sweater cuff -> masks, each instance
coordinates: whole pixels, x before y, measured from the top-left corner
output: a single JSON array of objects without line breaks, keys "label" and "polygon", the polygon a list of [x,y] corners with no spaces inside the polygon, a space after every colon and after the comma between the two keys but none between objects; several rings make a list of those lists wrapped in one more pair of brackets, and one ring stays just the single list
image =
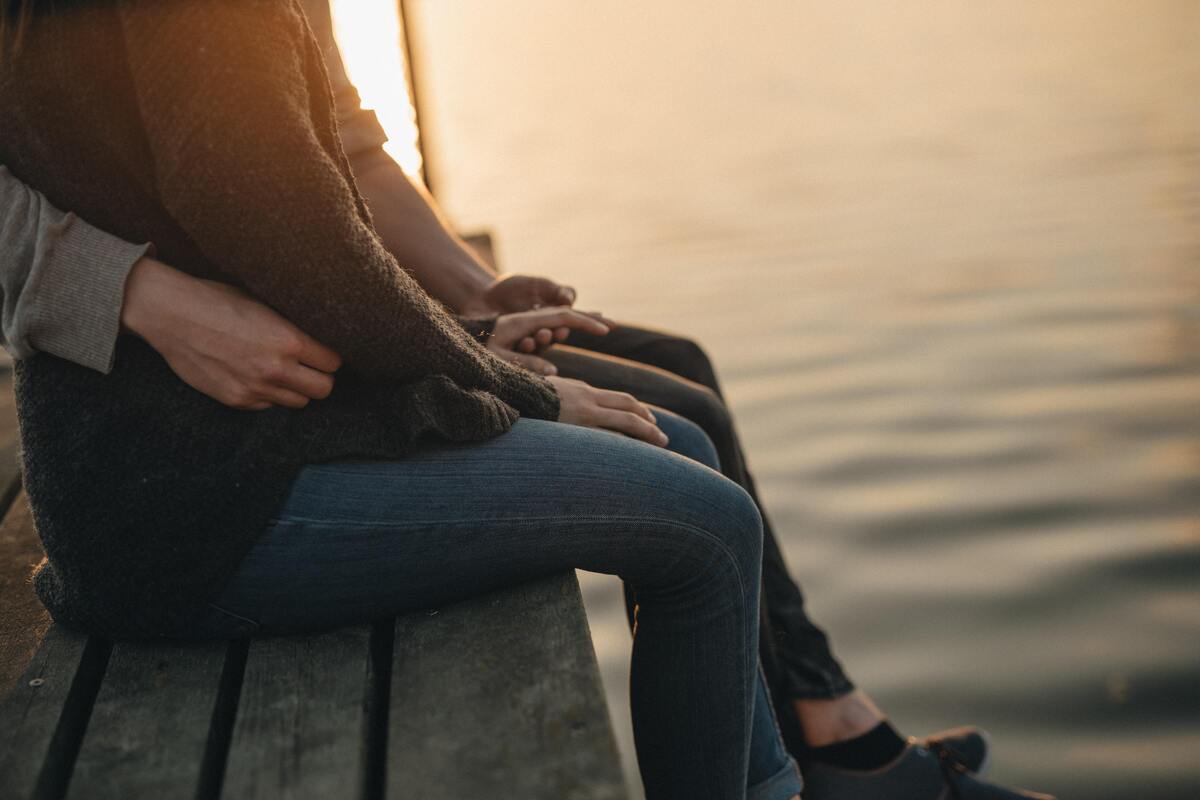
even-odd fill
[{"label": "sweater cuff", "polygon": [[60,229],[49,253],[38,291],[39,300],[35,316],[30,322],[29,342],[37,349],[107,374],[112,369],[124,298],[125,283],[134,264],[153,249],[149,243],[136,245],[112,236],[87,224],[73,214],[67,214],[60,224]]},{"label": "sweater cuff", "polygon": [[521,367],[513,365],[513,377],[504,388],[503,399],[518,411],[522,417],[552,421],[557,421],[560,413],[560,400],[557,392],[549,381]]},{"label": "sweater cuff", "polygon": [[[497,359],[502,366],[501,389],[495,393],[525,417],[553,421],[557,421],[560,411],[559,397],[553,386],[542,377],[518,365]],[[485,349],[496,325],[496,318],[476,319],[453,315],[456,322],[472,336]]]}]

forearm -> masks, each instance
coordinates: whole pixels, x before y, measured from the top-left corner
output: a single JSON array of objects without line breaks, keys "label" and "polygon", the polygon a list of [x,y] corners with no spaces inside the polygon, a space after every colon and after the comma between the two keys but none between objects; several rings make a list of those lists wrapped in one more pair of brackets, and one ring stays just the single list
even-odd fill
[{"label": "forearm", "polygon": [[146,137],[155,162],[156,188],[163,205],[212,263],[242,282],[246,289],[343,357],[346,366],[370,382],[403,383],[432,375],[444,375],[464,388],[489,390],[521,411],[547,415],[557,412],[552,390],[483,349],[417,286],[386,250],[363,215],[327,118],[314,109],[329,108],[327,84],[305,22],[286,4],[229,2],[216,5],[124,4],[125,43],[140,106],[153,111],[143,114]]},{"label": "forearm", "polygon": [[454,310],[463,310],[495,281],[496,275],[454,232],[428,193],[408,178],[398,164],[381,150],[351,155],[351,164],[358,186],[368,203],[375,227],[385,247],[417,280],[428,293]]},{"label": "forearm", "polygon": [[121,310],[124,287],[132,266],[149,250],[149,244],[131,244],[100,231],[74,215],[57,210],[48,200],[0,165],[0,296],[3,300],[2,327],[4,345],[15,357],[28,357],[42,351],[105,373],[111,369]]},{"label": "forearm", "polygon": [[299,20],[286,4],[222,2],[211,9],[194,4],[151,4],[123,3],[126,46],[139,102],[145,109],[145,132],[155,163],[156,189],[166,209],[209,259],[259,298],[343,356],[347,367],[369,379],[403,382],[438,370],[459,379],[476,356],[446,337],[454,335],[389,256],[359,214],[352,190],[314,125],[312,107],[318,100],[307,93],[313,76]]}]

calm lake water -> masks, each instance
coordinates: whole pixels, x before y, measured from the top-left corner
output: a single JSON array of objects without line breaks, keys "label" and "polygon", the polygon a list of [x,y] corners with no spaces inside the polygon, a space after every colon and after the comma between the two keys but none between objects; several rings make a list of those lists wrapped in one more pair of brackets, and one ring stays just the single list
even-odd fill
[{"label": "calm lake water", "polygon": [[[854,675],[909,733],[969,722],[995,734],[994,777],[1075,798],[1197,798],[1200,786],[1200,4],[1193,0],[1038,2],[613,2],[412,2],[424,66],[422,82],[435,188],[460,224],[494,230],[506,269],[557,276],[580,288],[580,306],[692,334],[714,355],[789,560]],[[628,744],[624,686],[629,640],[612,581],[588,578],[585,590],[615,718]]]}]

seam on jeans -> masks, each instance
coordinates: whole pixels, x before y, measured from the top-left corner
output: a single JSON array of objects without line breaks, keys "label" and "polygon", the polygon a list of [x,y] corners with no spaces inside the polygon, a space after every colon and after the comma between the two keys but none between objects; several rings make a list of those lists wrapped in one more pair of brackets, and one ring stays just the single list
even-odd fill
[{"label": "seam on jeans", "polygon": [[[654,516],[572,515],[566,516],[558,514],[547,516],[504,517],[503,522],[542,522],[565,521],[614,523],[629,523],[641,526],[656,524],[687,530],[714,544],[733,566],[738,581],[739,599],[745,596],[746,583],[738,559],[729,547],[720,538],[697,526],[671,518],[662,518]],[[312,520],[301,517],[289,517],[277,521],[276,525],[308,525],[316,527],[359,528],[371,529],[389,528],[401,531],[411,528],[432,525],[470,525],[496,522],[496,518],[486,519],[467,519],[450,522],[443,519],[407,521],[401,523],[345,522],[338,520]],[[683,557],[681,553],[671,565],[672,570]],[[744,603],[742,610],[744,616]]]},{"label": "seam on jeans", "polygon": [[[674,519],[651,516],[575,515],[558,514],[547,516],[504,517],[503,522],[529,522],[572,521],[615,523],[627,522],[642,525],[656,523],[689,531],[715,544],[732,565],[738,584],[739,619],[744,620],[746,616],[745,598],[746,592],[746,582],[738,560],[731,550],[720,538],[697,526]],[[298,516],[279,520],[279,524],[305,524],[321,526],[347,528],[391,528],[399,530],[430,524],[478,524],[484,522],[496,523],[496,518],[463,520],[450,523],[445,520],[411,521],[395,523],[343,522],[335,520],[309,520]],[[746,676],[753,687],[758,659],[757,647],[751,655],[752,663],[746,664]],[[747,713],[744,721],[748,733],[752,728],[752,705],[747,703]],[[680,555],[671,565],[672,570],[684,555]],[[747,636],[744,628],[741,636]]]},{"label": "seam on jeans", "polygon": [[[716,545],[718,551],[722,553],[733,566],[738,583],[739,600],[745,596],[746,583],[738,559],[729,547],[720,538],[697,526],[671,518],[662,518],[654,516],[572,515],[566,516],[557,514],[545,516],[504,517],[503,522],[542,522],[565,521],[614,523],[630,523],[640,526],[654,523],[689,531]],[[401,531],[411,528],[432,525],[470,525],[496,522],[496,518],[484,519],[467,519],[450,522],[443,519],[407,521],[401,523],[345,522],[338,520],[312,520],[301,517],[289,517],[278,521],[276,525],[309,525],[317,527],[358,528],[370,529],[389,528]],[[672,570],[683,557],[681,553],[671,565]],[[745,611],[743,602],[742,612],[744,617]]]},{"label": "seam on jeans", "polygon": [[760,798],[764,800],[771,800],[776,797],[781,798],[790,798],[803,791],[803,778],[794,757],[787,755],[787,764],[773,775],[752,787],[747,787],[747,798]]},{"label": "seam on jeans", "polygon": [[[645,489],[655,492],[661,489],[661,484],[648,480],[641,480],[631,477],[626,477],[622,484],[627,487],[639,489]],[[336,474],[345,477],[361,478],[363,474],[359,472],[337,470],[326,465],[318,464],[312,465],[308,469],[319,469],[324,474]],[[707,494],[698,492],[687,499],[697,503],[702,504],[707,507],[717,509],[719,505],[712,503]],[[288,516],[276,519],[273,521],[284,521],[307,518]],[[451,471],[447,471],[447,478],[455,474]],[[562,518],[561,514],[547,518]],[[669,450],[670,454],[678,456],[680,455]],[[698,462],[692,462],[701,466],[707,466]],[[468,459],[462,463],[471,463]],[[722,475],[726,480],[730,480],[726,476]],[[361,523],[347,523],[351,524],[363,524]],[[686,460],[686,456],[680,456]],[[744,487],[738,486],[744,491]],[[536,517],[531,517],[530,519],[536,519]]]},{"label": "seam on jeans", "polygon": [[[732,565],[738,584],[739,624],[743,629],[741,633],[744,640],[748,630],[744,621],[746,617],[746,583],[738,560],[729,547],[717,537],[702,529],[688,523],[675,520],[652,517],[596,517],[586,516],[570,518],[605,521],[635,521],[647,522],[652,521],[688,530],[716,544],[718,551],[725,555]],[[743,721],[746,734],[746,747],[745,756],[748,761],[753,729],[753,710],[755,699],[755,682],[758,678],[759,655],[757,647],[751,649],[746,667],[745,677],[749,684],[749,699],[744,705]],[[671,565],[672,570],[684,556],[680,555]],[[756,626],[758,622],[751,622],[750,626]]]},{"label": "seam on jeans", "polygon": [[[744,622],[746,615],[746,583],[738,560],[729,547],[717,537],[704,530],[690,524],[674,520],[642,517],[637,519],[656,521],[688,530],[716,544],[718,551],[724,554],[732,565],[738,584],[739,626],[743,627],[741,633],[744,640],[749,629]],[[751,649],[746,667],[745,677],[749,682],[749,702],[744,704],[744,725],[746,733],[746,757],[748,761],[753,729],[753,708],[755,700],[755,682],[758,678],[759,657],[757,647]],[[671,565],[672,570],[684,556],[680,555]],[[623,519],[618,517],[604,517],[595,519],[616,520]]]},{"label": "seam on jeans", "polygon": [[[654,516],[572,515],[566,516],[557,514],[546,516],[505,517],[502,522],[545,522],[568,521],[618,523],[630,523],[640,526],[652,523],[683,529],[698,535],[717,546],[718,550],[732,563],[738,581],[739,597],[744,597],[746,584],[738,560],[731,550],[721,539],[694,525],[671,518],[662,518]],[[433,520],[410,520],[402,523],[346,522],[338,520],[314,520],[302,517],[289,517],[277,521],[276,525],[308,525],[317,527],[360,528],[368,529],[389,528],[401,531],[412,528],[433,525],[470,525],[497,522],[495,518],[458,520],[451,522],[443,519]],[[672,563],[671,569],[682,559],[681,555]]]},{"label": "seam on jeans", "polygon": [[691,524],[674,519],[643,515],[635,516],[595,515],[574,514],[566,515],[558,513],[545,515],[465,518],[452,520],[440,518],[377,522],[358,520],[345,520],[327,517],[319,518],[290,515],[269,519],[266,527],[291,524],[349,528],[392,528],[397,530],[434,525],[461,525],[505,523],[546,522],[544,523],[577,521],[590,522],[660,523],[681,527],[708,536],[706,531]]},{"label": "seam on jeans", "polygon": [[212,608],[228,616],[245,623],[253,626],[255,630],[261,628],[261,623],[249,618],[231,611],[213,601],[207,604]]}]

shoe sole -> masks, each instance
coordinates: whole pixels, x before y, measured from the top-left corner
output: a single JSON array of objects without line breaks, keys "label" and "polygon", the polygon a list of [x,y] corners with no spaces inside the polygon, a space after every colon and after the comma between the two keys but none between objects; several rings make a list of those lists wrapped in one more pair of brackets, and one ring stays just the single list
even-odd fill
[{"label": "shoe sole", "polygon": [[989,768],[992,756],[992,743],[990,735],[986,730],[979,729],[978,731],[984,743],[985,748],[984,753],[984,757],[975,774],[981,776],[985,774]]}]

